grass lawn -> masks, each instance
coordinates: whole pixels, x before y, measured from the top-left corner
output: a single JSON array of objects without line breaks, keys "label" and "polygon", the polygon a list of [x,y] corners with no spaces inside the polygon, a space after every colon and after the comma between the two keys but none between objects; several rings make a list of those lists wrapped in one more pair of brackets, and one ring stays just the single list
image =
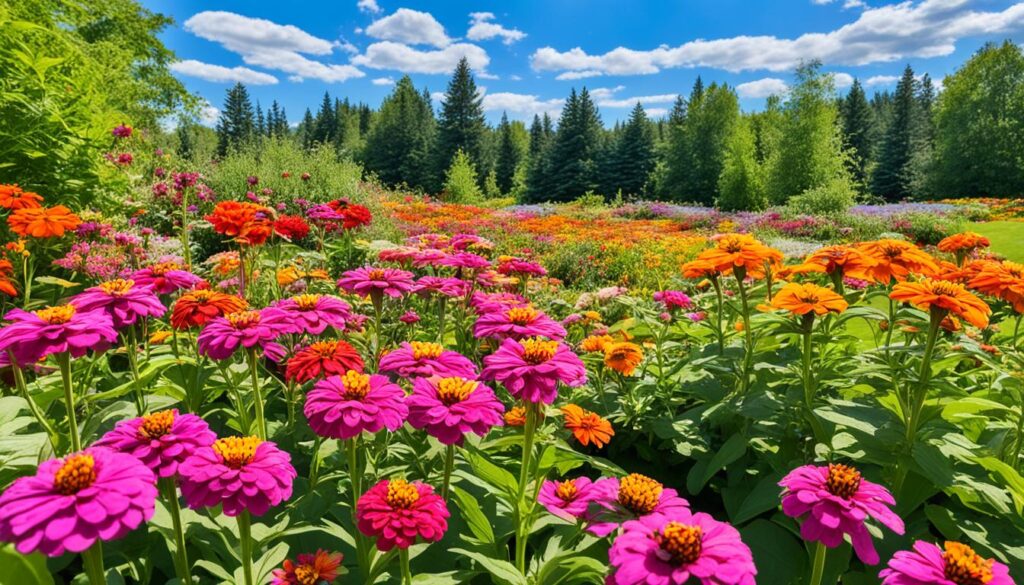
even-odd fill
[{"label": "grass lawn", "polygon": [[968,226],[969,230],[974,231],[989,238],[991,242],[991,251],[1005,256],[1009,260],[1017,262],[1024,262],[1024,222],[1016,221],[994,221],[973,223]]}]

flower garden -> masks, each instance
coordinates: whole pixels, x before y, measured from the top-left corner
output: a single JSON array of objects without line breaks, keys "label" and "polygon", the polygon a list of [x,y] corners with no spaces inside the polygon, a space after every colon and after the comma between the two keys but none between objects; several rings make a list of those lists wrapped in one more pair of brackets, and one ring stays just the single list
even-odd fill
[{"label": "flower garden", "polygon": [[[272,184],[253,174],[230,193],[211,189],[205,176],[116,155],[110,164],[144,169],[135,194],[102,213],[12,185],[0,185],[4,259],[0,261],[2,396],[0,400],[0,573],[19,583],[321,583],[713,585],[784,584],[1007,585],[1024,576],[1024,332],[1024,269],[965,222],[1019,217],[1020,202],[995,201],[856,208],[846,217],[789,216],[783,212],[724,215],[711,210],[645,203],[598,209],[584,206],[483,208],[438,203],[364,184],[344,199],[317,190],[317,178],[299,169],[280,169]],[[115,140],[134,141],[130,127],[118,127]]]}]

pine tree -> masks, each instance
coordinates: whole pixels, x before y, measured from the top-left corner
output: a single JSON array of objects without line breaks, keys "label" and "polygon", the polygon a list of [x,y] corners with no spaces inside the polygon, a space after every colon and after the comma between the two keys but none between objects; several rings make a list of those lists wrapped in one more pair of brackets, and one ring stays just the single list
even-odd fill
[{"label": "pine tree", "polygon": [[602,143],[602,125],[598,111],[585,87],[578,95],[574,89],[562,112],[551,149],[549,165],[551,182],[549,186],[549,199],[557,201],[568,201],[592,191],[598,187],[597,159],[601,151]]},{"label": "pine tree", "polygon": [[[516,172],[522,159],[522,154],[514,140],[512,127],[508,120],[507,116],[504,111],[498,128],[499,136],[499,144],[494,172],[497,185],[501,193],[506,194],[511,192],[514,185]],[[535,124],[538,121],[535,116]]]},{"label": "pine tree", "polygon": [[176,129],[176,135],[178,139],[178,144],[177,153],[180,158],[186,160],[191,160],[194,150],[191,129],[193,123],[185,119],[181,119]]},{"label": "pine tree", "polygon": [[912,68],[908,64],[897,86],[893,103],[893,116],[884,136],[872,182],[873,193],[892,201],[900,200],[911,195],[911,171],[910,166],[921,117],[920,106],[917,97],[917,85]]},{"label": "pine tree", "polygon": [[729,86],[713,83],[705,89],[699,79],[688,105],[687,116],[683,128],[685,150],[683,154],[689,154],[689,168],[684,171],[679,193],[684,200],[712,204],[718,193],[718,180],[723,168],[726,142],[739,118],[739,107],[737,95]]},{"label": "pine tree", "polygon": [[239,83],[227,91],[224,107],[220,115],[216,129],[218,138],[217,152],[219,156],[223,156],[248,144],[253,138],[255,127],[254,114],[247,90],[243,84]]},{"label": "pine tree", "polygon": [[[655,163],[654,140],[651,127],[642,105],[638,102],[632,111],[629,120],[622,129],[615,150],[616,167],[618,171],[615,190],[628,195],[642,195],[646,193],[651,174],[654,169]],[[610,191],[605,195],[612,195]]]},{"label": "pine tree", "polygon": [[374,172],[385,184],[396,185],[405,184],[415,188],[424,188],[433,183],[433,177],[430,154],[433,148],[436,123],[428,93],[417,92],[410,77],[404,76],[395,86],[391,94],[385,99],[367,136],[363,154],[363,161],[368,171]]},{"label": "pine tree", "polygon": [[686,138],[685,127],[687,112],[687,102],[680,94],[675,101],[668,117],[664,150],[662,156],[664,167],[659,184],[659,195],[663,198],[668,200],[677,199],[688,172],[690,159],[689,148]]},{"label": "pine tree", "polygon": [[255,124],[254,129],[256,137],[261,137],[265,134],[266,128],[266,124],[264,115],[259,101],[257,101],[256,108]]},{"label": "pine tree", "polygon": [[482,192],[478,184],[479,181],[475,167],[467,154],[460,149],[456,151],[451,164],[445,174],[445,179],[443,187],[443,194],[446,201],[466,203],[481,199]]},{"label": "pine tree", "polygon": [[849,155],[848,164],[852,179],[857,186],[864,189],[868,181],[873,148],[872,139],[874,119],[871,107],[859,81],[855,79],[846,97],[843,101],[841,107],[844,141]]},{"label": "pine tree", "polygon": [[311,139],[314,143],[323,144],[328,144],[332,142],[337,132],[337,122],[334,103],[326,91],[316,116]]},{"label": "pine tree", "polygon": [[312,149],[315,144],[313,138],[315,127],[315,120],[309,108],[307,108],[302,121],[299,126],[298,131],[304,149],[308,151]]},{"label": "pine tree", "polygon": [[528,164],[526,183],[526,201],[541,201],[547,188],[546,162],[548,149],[550,142],[550,136],[546,131],[540,117],[535,115],[529,131]]},{"label": "pine tree", "polygon": [[436,166],[441,174],[449,167],[456,152],[461,150],[478,166],[483,160],[484,135],[486,126],[481,97],[479,93],[467,59],[463,57],[459,62],[448,85],[438,122],[436,150],[437,156]]}]

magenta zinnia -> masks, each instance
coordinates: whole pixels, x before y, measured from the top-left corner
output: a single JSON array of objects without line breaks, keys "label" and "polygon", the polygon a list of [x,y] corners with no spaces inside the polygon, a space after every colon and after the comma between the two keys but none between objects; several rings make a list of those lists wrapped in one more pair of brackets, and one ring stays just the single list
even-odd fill
[{"label": "magenta zinnia", "polygon": [[883,585],[1015,585],[1010,575],[1008,566],[994,559],[986,559],[974,551],[970,546],[957,542],[947,541],[941,549],[936,545],[919,539],[913,546],[913,550],[896,552],[886,568],[880,572]]},{"label": "magenta zinnia", "polygon": [[79,553],[86,550],[99,540],[108,541],[121,538],[152,517],[157,494],[156,479],[152,471],[135,457],[100,447],[91,447],[81,452],[43,462],[34,476],[17,478],[0,496],[0,540],[15,544],[16,549],[23,554],[39,551],[49,556],[59,556],[67,552]]},{"label": "magenta zinnia", "polygon": [[465,433],[472,432],[483,437],[493,427],[503,424],[504,407],[490,388],[474,380],[458,377],[432,378],[416,378],[413,383],[413,394],[406,399],[409,411],[408,421],[413,427],[422,429],[445,445],[462,444]]},{"label": "magenta zinnia", "polygon": [[590,503],[600,494],[594,489],[595,483],[585,476],[561,481],[548,480],[543,483],[539,492],[538,501],[552,514],[569,521],[574,521],[585,517]]},{"label": "magenta zinnia", "polygon": [[673,290],[662,290],[654,293],[653,300],[662,304],[667,310],[672,311],[679,309],[689,309],[693,304],[691,299],[688,295],[681,291]]},{"label": "magenta zinnia", "polygon": [[442,377],[452,377],[477,378],[476,366],[469,359],[454,351],[444,349],[440,344],[428,342],[403,342],[400,347],[382,356],[380,360],[379,371],[384,372],[392,372],[404,378],[425,377],[437,376]]},{"label": "magenta zinnia", "polygon": [[132,280],[116,279],[85,290],[71,299],[71,303],[79,310],[85,312],[95,310],[101,310],[109,314],[116,329],[122,329],[148,317],[161,317],[168,311],[151,288],[136,286]]},{"label": "magenta zinnia", "polygon": [[80,311],[74,305],[66,304],[29,312],[14,308],[4,316],[11,324],[0,329],[0,353],[13,352],[16,360],[22,366],[31,364],[49,355],[68,352],[72,357],[81,357],[88,351],[105,351],[118,339],[110,316],[102,310]]},{"label": "magenta zinnia", "polygon": [[488,337],[499,339],[513,339],[517,340],[532,337],[545,337],[557,341],[563,339],[566,335],[566,330],[558,323],[542,312],[528,305],[523,307],[513,307],[502,310],[483,313],[477,321],[474,327],[474,335],[479,338]]},{"label": "magenta zinnia", "polygon": [[755,585],[757,572],[750,549],[742,541],[739,532],[729,524],[717,521],[709,515],[682,510],[672,514],[656,514],[637,520],[627,522],[609,550],[609,560],[614,570],[605,583],[609,585],[680,585],[697,582],[703,585]]},{"label": "magenta zinnia", "polygon": [[626,521],[644,518],[653,514],[675,514],[681,511],[689,511],[689,503],[679,495],[675,489],[665,487],[659,482],[642,474],[632,473],[622,478],[602,478],[594,483],[592,500],[596,505],[596,510],[589,512],[587,518],[588,522],[587,531],[598,536],[606,536]]},{"label": "magenta zinnia", "polygon": [[151,289],[158,294],[169,294],[182,289],[190,289],[196,287],[203,279],[184,269],[175,262],[161,262],[136,271],[130,277],[137,286]]},{"label": "magenta zinnia", "polygon": [[393,268],[377,268],[368,266],[345,272],[338,281],[338,286],[348,292],[362,296],[384,295],[396,298],[400,297],[409,292],[413,289],[413,273]]},{"label": "magenta zinnia", "polygon": [[586,383],[586,369],[579,357],[567,346],[560,342],[535,338],[520,340],[505,339],[496,352],[484,358],[485,367],[481,375],[481,379],[498,381],[504,385],[514,397],[529,402],[551,404],[557,396],[557,386],[559,382],[572,386],[579,386]]},{"label": "magenta zinnia", "polygon": [[424,276],[417,281],[413,290],[416,293],[422,296],[429,296],[433,294],[438,294],[445,297],[461,297],[466,295],[470,287],[469,283],[457,278],[429,276]]},{"label": "magenta zinnia", "polygon": [[246,510],[257,517],[265,514],[270,508],[289,498],[292,492],[292,483],[297,474],[291,463],[289,454],[279,449],[275,443],[261,440],[255,436],[241,437],[233,436],[219,439],[210,446],[199,448],[178,467],[182,495],[190,508],[197,509],[223,504],[224,515],[235,517]]},{"label": "magenta zinnia", "polygon": [[312,335],[318,335],[324,332],[329,325],[338,331],[344,331],[346,322],[352,317],[351,305],[335,296],[311,294],[303,294],[286,299],[282,299],[262,312],[263,320],[269,325],[278,326],[282,333],[306,333]]},{"label": "magenta zinnia", "polygon": [[212,445],[217,437],[209,428],[206,422],[194,414],[180,414],[176,408],[152,413],[148,415],[119,422],[95,444],[134,456],[162,478],[174,477],[180,464],[197,450]]},{"label": "magenta zinnia", "polygon": [[826,466],[807,465],[796,468],[780,481],[779,485],[785,488],[782,500],[782,511],[790,517],[802,518],[801,535],[806,541],[818,541],[831,548],[839,546],[843,541],[844,535],[848,535],[854,550],[861,561],[869,565],[878,564],[879,558],[865,523],[866,518],[870,516],[899,535],[904,533],[904,522],[888,507],[895,504],[895,500],[888,490],[882,486],[865,480],[855,468],[841,464],[830,464]]},{"label": "magenta zinnia", "polygon": [[323,437],[339,439],[350,439],[365,431],[375,433],[384,428],[394,431],[401,427],[408,414],[404,391],[384,376],[376,374],[370,375],[351,370],[340,376],[332,376],[316,383],[307,395],[304,412],[314,432]]},{"label": "magenta zinnia", "polygon": [[240,346],[246,349],[257,348],[262,349],[264,354],[275,361],[283,356],[285,352],[284,347],[272,341],[283,333],[281,323],[264,322],[260,312],[245,310],[213,318],[200,333],[197,340],[199,352],[216,360],[228,359]]},{"label": "magenta zinnia", "polygon": [[447,529],[447,519],[450,515],[444,500],[436,494],[431,486],[420,482],[410,482],[400,479],[380,481],[359,498],[356,512],[358,529],[367,536],[377,537],[376,546],[381,551],[388,551],[394,548],[407,549],[419,539],[430,542],[440,541]]}]

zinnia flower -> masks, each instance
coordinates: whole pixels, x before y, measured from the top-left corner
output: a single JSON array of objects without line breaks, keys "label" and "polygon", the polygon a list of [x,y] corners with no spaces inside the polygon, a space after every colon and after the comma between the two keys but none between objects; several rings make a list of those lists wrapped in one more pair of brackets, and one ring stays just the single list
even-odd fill
[{"label": "zinnia flower", "polygon": [[1024,313],[1024,264],[1007,261],[999,263],[989,263],[983,266],[977,274],[971,280],[969,284],[973,289],[999,298],[1011,304],[1018,313]]},{"label": "zinnia flower", "polygon": [[185,329],[197,326],[201,327],[215,318],[230,313],[242,311],[248,307],[248,303],[240,297],[206,289],[188,291],[182,294],[174,304],[171,317],[171,325],[176,329]]},{"label": "zinnia flower", "polygon": [[692,301],[690,297],[682,291],[672,290],[662,290],[654,293],[653,300],[663,304],[667,310],[672,311],[679,309],[689,309],[692,305]]},{"label": "zinnia flower", "polygon": [[204,420],[193,414],[179,414],[177,409],[156,412],[140,417],[118,422],[112,430],[108,432],[96,442],[95,446],[107,447],[134,456],[152,470],[159,478],[175,477],[179,465],[199,448],[208,447],[215,442],[216,437]]},{"label": "zinnia flower", "polygon": [[629,520],[641,519],[654,514],[672,515],[689,510],[689,503],[683,498],[678,496],[678,492],[649,477],[637,473],[633,473],[621,478],[603,478],[594,483],[595,494],[593,500],[598,506],[597,510],[589,512],[587,518],[588,522],[587,531],[598,536],[607,536],[621,524]]},{"label": "zinnia flower", "polygon": [[22,207],[13,211],[7,218],[8,224],[12,232],[23,237],[43,238],[62,237],[66,232],[75,230],[81,223],[81,219],[63,204],[48,208],[38,207]]},{"label": "zinnia flower", "polygon": [[405,402],[405,392],[398,386],[379,374],[370,375],[351,370],[342,375],[329,377],[316,383],[307,394],[304,411],[313,431],[323,437],[348,440],[364,431],[375,433],[384,428],[394,431],[400,428],[408,415],[408,407]]},{"label": "zinnia flower", "polygon": [[107,313],[111,318],[114,326],[117,330],[149,317],[161,317],[167,310],[153,291],[148,288],[135,286],[133,280],[115,279],[90,288],[72,298],[71,303],[79,310],[84,312],[99,310]]},{"label": "zinnia flower", "polygon": [[539,264],[518,258],[510,257],[503,257],[499,259],[497,270],[500,274],[508,275],[539,276],[543,276],[547,275],[547,270]]},{"label": "zinnia flower", "polygon": [[585,517],[590,503],[599,494],[593,489],[595,484],[588,477],[579,477],[562,481],[544,480],[538,495],[538,502],[546,508],[551,514],[572,522]]},{"label": "zinnia flower", "polygon": [[269,325],[279,326],[284,333],[306,333],[312,335],[320,335],[330,326],[339,331],[345,330],[345,324],[352,314],[350,304],[336,297],[328,295],[304,294],[279,301],[262,312],[263,320]]},{"label": "zinnia flower", "polygon": [[989,239],[975,232],[968,231],[949,236],[941,240],[937,246],[940,251],[955,254],[959,256],[968,254],[979,248],[985,248],[990,246],[991,244]]},{"label": "zinnia flower", "polygon": [[643,353],[642,349],[639,345],[629,342],[614,342],[608,343],[604,346],[604,362],[606,366],[616,371],[625,376],[632,376],[643,359]]},{"label": "zinnia flower", "polygon": [[270,210],[258,204],[248,202],[228,201],[221,201],[215,206],[213,213],[205,217],[216,232],[226,236],[241,244],[254,245],[260,245],[264,243],[271,233],[272,227],[269,217],[273,214]]},{"label": "zinnia flower", "polygon": [[377,538],[376,547],[381,551],[389,551],[394,548],[407,549],[419,539],[430,542],[440,541],[447,529],[447,519],[450,515],[444,500],[436,494],[431,486],[420,482],[410,482],[400,479],[380,481],[359,498],[356,511],[358,529],[365,535]]},{"label": "zinnia flower", "polygon": [[615,571],[607,578],[607,585],[680,585],[697,582],[703,585],[755,585],[757,571],[750,548],[743,543],[739,532],[730,524],[717,521],[706,513],[692,513],[686,509],[670,514],[656,514],[624,523],[622,534],[616,538],[609,551],[609,561]]},{"label": "zinnia flower", "polygon": [[403,378],[428,377],[459,377],[473,379],[477,378],[477,369],[475,364],[467,358],[454,351],[444,349],[440,344],[428,342],[403,342],[399,348],[387,353],[380,358],[379,372],[392,372]]},{"label": "zinnia flower", "polygon": [[599,352],[603,354],[606,346],[614,342],[614,339],[609,335],[592,335],[585,338],[580,342],[580,350],[586,353],[597,353]]},{"label": "zinnia flower", "polygon": [[860,249],[850,245],[834,245],[821,248],[806,257],[803,263],[786,269],[791,274],[799,274],[811,272],[825,273],[829,275],[840,275],[840,278],[847,277],[870,281],[873,277],[872,268],[878,263]]},{"label": "zinnia flower", "polygon": [[913,244],[902,240],[886,239],[864,242],[857,246],[876,263],[871,269],[872,279],[883,284],[887,284],[894,280],[902,283],[911,273],[929,276],[938,271],[938,266],[931,256]]},{"label": "zinnia flower", "polygon": [[408,421],[415,428],[422,429],[445,445],[462,444],[464,435],[470,432],[483,436],[493,427],[503,425],[504,406],[496,397],[492,389],[474,380],[461,377],[425,378],[420,377],[413,380],[413,393],[405,400],[409,410]]},{"label": "zinnia flower", "polygon": [[43,200],[41,196],[33,192],[23,191],[18,185],[0,184],[0,207],[10,210],[15,210],[29,208],[40,208]]},{"label": "zinnia flower", "polygon": [[73,305],[68,304],[27,312],[20,309],[12,309],[3,317],[12,323],[0,329],[0,354],[4,354],[9,350],[13,352],[18,363],[22,365],[34,363],[49,355],[67,352],[73,357],[81,357],[88,351],[105,351],[118,339],[110,316],[102,310],[80,311]]},{"label": "zinnia flower", "polygon": [[0,258],[0,292],[13,297],[19,296],[11,278],[13,274],[13,266],[10,261]]},{"label": "zinnia flower", "polygon": [[254,436],[241,437],[233,436],[219,439],[210,446],[199,448],[178,466],[182,496],[190,508],[197,509],[223,504],[223,514],[233,517],[245,511],[255,516],[262,516],[272,507],[288,499],[292,493],[292,483],[297,474],[290,461],[290,455],[277,447],[275,443],[262,440]]},{"label": "zinnia flower", "polygon": [[895,500],[888,490],[882,486],[863,479],[858,471],[852,467],[841,464],[830,464],[826,466],[807,465],[796,468],[780,481],[779,485],[785,488],[782,499],[782,511],[790,517],[802,518],[801,535],[805,540],[820,542],[831,549],[843,543],[843,536],[847,534],[859,559],[869,565],[878,564],[879,558],[865,523],[866,518],[870,516],[899,535],[904,533],[904,522],[888,507],[895,504]]},{"label": "zinnia flower", "polygon": [[337,283],[339,287],[351,293],[363,296],[380,296],[385,295],[395,298],[400,297],[413,289],[413,274],[406,271],[390,268],[382,268],[365,267],[345,272]]},{"label": "zinnia flower", "polygon": [[551,404],[557,396],[557,386],[559,382],[575,387],[586,383],[586,370],[580,358],[567,346],[560,342],[535,338],[520,340],[505,339],[496,352],[484,358],[485,367],[481,375],[481,379],[498,381],[504,385],[514,397],[529,402]]},{"label": "zinnia flower", "polygon": [[472,295],[470,304],[478,314],[482,315],[490,312],[502,311],[508,308],[520,306],[525,306],[529,303],[523,296],[513,293],[502,292],[498,293],[489,293],[477,292]]},{"label": "zinnia flower", "polygon": [[685,278],[716,278],[722,274],[718,269],[715,264],[710,261],[698,258],[682,265],[681,272]]},{"label": "zinnia flower", "polygon": [[338,571],[343,558],[341,553],[329,553],[319,548],[315,554],[299,554],[295,563],[289,559],[284,560],[281,569],[275,569],[272,574],[274,578],[270,585],[331,585],[338,577]]},{"label": "zinnia flower", "polygon": [[158,294],[169,294],[182,289],[190,289],[202,282],[201,278],[183,268],[175,262],[160,262],[134,272],[130,277],[137,286],[150,288]]},{"label": "zinnia flower", "polygon": [[1014,581],[1010,575],[1008,566],[994,559],[984,559],[969,546],[958,542],[946,541],[942,550],[937,545],[921,540],[914,542],[913,550],[896,552],[889,562],[888,567],[880,572],[883,585],[1014,585]]},{"label": "zinnia flower", "polygon": [[566,429],[571,431],[576,439],[585,447],[592,443],[599,449],[604,447],[615,434],[610,422],[593,412],[584,409],[574,404],[568,404],[560,409],[563,415],[563,424]]},{"label": "zinnia flower", "polygon": [[288,360],[285,375],[286,379],[292,380],[300,384],[313,379],[328,376],[341,375],[350,370],[362,372],[364,368],[364,362],[356,349],[350,344],[341,340],[321,340],[313,343],[299,350]]},{"label": "zinnia flower", "polygon": [[988,325],[991,309],[985,302],[967,290],[963,285],[953,282],[927,278],[916,282],[903,282],[895,285],[890,296],[893,300],[907,302],[923,310],[936,312],[942,317],[952,313],[981,329]]},{"label": "zinnia flower", "polygon": [[298,216],[283,215],[274,221],[274,229],[275,233],[291,241],[296,241],[301,240],[309,234],[310,227],[302,217]]},{"label": "zinnia flower", "polygon": [[152,517],[157,494],[156,479],[152,471],[133,456],[100,447],[91,447],[81,452],[43,462],[34,475],[16,479],[0,496],[0,540],[12,543],[20,553],[27,554],[38,551],[49,556],[59,556],[67,552],[79,553],[89,548],[97,541],[109,541],[122,538]]},{"label": "zinnia flower", "polygon": [[506,425],[512,427],[520,427],[525,425],[526,421],[526,411],[524,407],[518,405],[504,413],[503,417]]},{"label": "zinnia flower", "polygon": [[766,265],[779,265],[783,258],[782,253],[765,245],[749,234],[728,234],[717,237],[714,248],[701,252],[697,258],[706,262],[718,273],[727,274],[740,268],[737,278],[748,276],[758,278],[764,275]]},{"label": "zinnia flower", "polygon": [[772,308],[789,311],[795,315],[802,316],[811,313],[818,315],[825,315],[831,312],[838,314],[846,310],[848,303],[844,298],[832,290],[812,283],[787,283],[775,294],[770,304]]},{"label": "zinnia flower", "polygon": [[285,354],[284,347],[272,341],[283,333],[279,324],[264,323],[259,311],[245,310],[217,317],[210,321],[198,336],[197,343],[199,352],[216,360],[228,359],[240,346],[249,349],[258,347],[263,350],[264,355],[276,361]]},{"label": "zinnia flower", "polygon": [[466,295],[470,287],[469,283],[457,278],[450,278],[431,276],[424,276],[417,281],[413,291],[423,296],[428,296],[431,294],[439,294],[446,297],[462,297]]}]

